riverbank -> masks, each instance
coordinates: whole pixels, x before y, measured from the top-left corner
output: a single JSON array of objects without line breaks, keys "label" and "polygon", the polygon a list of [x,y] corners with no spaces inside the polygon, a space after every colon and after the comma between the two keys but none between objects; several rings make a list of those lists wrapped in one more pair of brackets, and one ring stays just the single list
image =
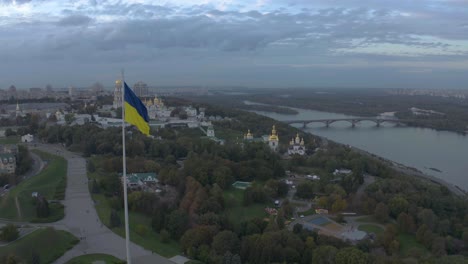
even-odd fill
[{"label": "riverbank", "polygon": [[425,180],[444,186],[456,195],[461,196],[468,196],[468,192],[465,191],[459,187],[453,184],[451,184],[441,179],[434,176],[428,175],[414,168],[406,166],[397,162],[383,158],[374,154],[361,149],[355,147],[349,146],[353,150],[368,157],[376,159],[383,162],[387,165],[399,172],[409,176],[413,176]]}]

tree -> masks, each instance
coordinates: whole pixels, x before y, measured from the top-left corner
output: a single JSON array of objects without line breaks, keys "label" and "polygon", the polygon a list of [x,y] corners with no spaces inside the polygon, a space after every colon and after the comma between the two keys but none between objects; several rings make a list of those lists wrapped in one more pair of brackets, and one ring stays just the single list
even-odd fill
[{"label": "tree", "polygon": [[184,211],[180,209],[176,210],[175,210],[169,214],[167,221],[166,228],[171,235],[174,239],[178,239],[184,234],[188,227],[188,214]]},{"label": "tree", "polygon": [[412,216],[404,212],[401,212],[398,217],[397,220],[398,226],[401,232],[408,233],[413,233],[415,229],[415,226],[414,221]]},{"label": "tree", "polygon": [[388,220],[389,216],[389,211],[388,207],[384,204],[383,203],[378,203],[374,212],[374,215],[378,222],[384,223]]},{"label": "tree", "polygon": [[31,263],[34,264],[40,264],[40,255],[35,252],[32,253]]},{"label": "tree", "polygon": [[49,217],[50,213],[50,211],[47,199],[44,197],[42,196],[37,199],[36,208],[36,213],[37,217],[41,218],[45,218]]},{"label": "tree", "polygon": [[100,193],[100,189],[99,185],[96,180],[97,179],[93,179],[92,184],[91,192],[94,194],[96,194]]},{"label": "tree", "polygon": [[389,202],[389,208],[392,216],[396,218],[400,213],[405,212],[409,209],[408,208],[409,204],[407,200],[401,196],[394,196]]},{"label": "tree", "polygon": [[120,227],[121,225],[121,220],[116,210],[112,209],[110,213],[110,228]]},{"label": "tree", "polygon": [[213,174],[214,182],[218,185],[223,189],[226,189],[230,187],[235,180],[234,176],[232,174],[232,170],[225,166],[222,166],[217,168],[213,171]]},{"label": "tree", "polygon": [[166,243],[168,243],[170,240],[170,235],[168,231],[164,229],[163,230],[162,229],[160,233],[161,237],[161,242]]},{"label": "tree", "polygon": [[335,247],[326,245],[328,246],[320,246],[313,251],[312,264],[334,264],[335,262],[335,257],[338,251]]},{"label": "tree", "polygon": [[16,240],[19,236],[19,232],[16,226],[12,224],[9,224],[0,229],[2,231],[0,237],[0,239],[4,241],[9,242]]},{"label": "tree", "polygon": [[435,226],[436,227],[438,219],[437,218],[437,217],[431,209],[423,209],[418,215],[418,219],[421,224],[426,224],[429,229],[434,230]]},{"label": "tree", "polygon": [[299,223],[296,223],[293,227],[293,231],[295,234],[299,234],[303,229],[303,225]]},{"label": "tree", "polygon": [[226,252],[237,253],[240,251],[240,241],[236,233],[226,230],[217,234],[213,239],[212,246],[211,244],[212,249],[219,255],[222,255],[226,253]]},{"label": "tree", "polygon": [[298,185],[297,187],[296,196],[303,199],[308,199],[313,198],[315,194],[314,193],[316,189],[316,187],[314,183],[309,181],[305,182],[303,182]]},{"label": "tree", "polygon": [[358,249],[353,247],[348,247],[346,248],[340,249],[336,255],[335,260],[335,264],[367,264],[368,262],[368,257],[365,253]]},{"label": "tree", "polygon": [[212,241],[213,231],[210,227],[206,226],[200,226],[187,230],[183,235],[180,240],[181,245],[185,253],[187,253],[190,257],[195,258],[198,254],[198,248],[204,245],[210,245]]},{"label": "tree", "polygon": [[438,257],[439,257],[443,256],[447,254],[446,247],[445,239],[442,237],[437,237],[432,241],[431,250],[434,255]]}]

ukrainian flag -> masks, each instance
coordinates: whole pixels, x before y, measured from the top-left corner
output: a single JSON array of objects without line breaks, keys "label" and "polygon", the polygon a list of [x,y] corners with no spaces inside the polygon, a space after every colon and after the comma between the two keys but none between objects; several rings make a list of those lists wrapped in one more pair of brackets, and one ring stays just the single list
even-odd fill
[{"label": "ukrainian flag", "polygon": [[143,134],[148,135],[150,130],[149,125],[149,119],[146,106],[142,102],[127,85],[124,81],[124,98],[125,116],[124,120],[129,123],[136,126]]}]

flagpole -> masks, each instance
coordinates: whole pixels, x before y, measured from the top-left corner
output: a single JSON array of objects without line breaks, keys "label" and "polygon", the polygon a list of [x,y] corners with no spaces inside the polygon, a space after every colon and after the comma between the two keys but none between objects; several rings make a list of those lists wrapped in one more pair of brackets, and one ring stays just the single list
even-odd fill
[{"label": "flagpole", "polygon": [[123,68],[121,72],[122,90],[121,94],[122,96],[122,144],[123,160],[122,158],[123,164],[123,179],[124,201],[124,206],[125,224],[126,244],[126,248],[127,264],[131,264],[130,248],[129,237],[129,222],[128,211],[127,188],[126,165],[126,154],[125,131],[125,86],[124,71]]}]

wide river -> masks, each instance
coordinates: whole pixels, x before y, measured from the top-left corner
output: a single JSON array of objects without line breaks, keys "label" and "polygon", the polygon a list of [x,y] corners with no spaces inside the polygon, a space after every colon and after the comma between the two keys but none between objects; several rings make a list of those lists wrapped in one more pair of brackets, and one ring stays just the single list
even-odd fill
[{"label": "wide river", "polygon": [[[305,131],[324,137],[337,142],[350,145],[375,154],[382,157],[417,169],[426,174],[434,176],[468,191],[468,137],[455,133],[415,127],[399,127],[393,124],[384,123],[379,128],[372,122],[360,122],[353,128],[349,122],[340,121],[332,124],[327,128],[323,123],[315,123],[309,124]],[[269,112],[257,111],[253,112],[281,121],[346,118],[350,118],[354,116],[302,109],[292,108],[300,113],[296,115],[287,115]],[[293,125],[301,128],[303,125]],[[442,172],[433,170],[434,168]]]}]

